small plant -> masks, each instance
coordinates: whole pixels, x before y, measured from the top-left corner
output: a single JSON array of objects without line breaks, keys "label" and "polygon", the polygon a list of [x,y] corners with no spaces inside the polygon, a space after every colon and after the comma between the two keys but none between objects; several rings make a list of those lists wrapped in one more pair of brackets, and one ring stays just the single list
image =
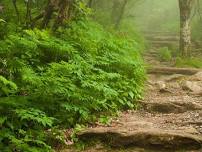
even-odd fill
[{"label": "small plant", "polygon": [[202,68],[202,58],[198,58],[194,57],[190,58],[183,58],[177,57],[176,60],[176,64],[174,64],[178,67],[191,67],[198,68]]},{"label": "small plant", "polygon": [[16,84],[13,82],[8,80],[2,76],[0,74],[0,97],[3,96],[8,96],[13,94],[17,92],[17,88],[18,89]]},{"label": "small plant", "polygon": [[1,128],[0,137],[0,150],[5,151],[14,151],[43,152],[48,152],[52,151],[50,146],[46,144],[47,139],[47,135],[45,129],[52,127],[53,123],[53,118],[49,117],[43,112],[37,109],[29,108],[31,109],[20,109],[12,110],[8,112],[9,109],[7,109],[7,117],[3,116],[4,117],[0,117],[0,130]]},{"label": "small plant", "polygon": [[111,121],[110,117],[106,116],[102,116],[104,115],[100,116],[99,121],[101,124],[108,125],[112,122]]},{"label": "small plant", "polygon": [[163,61],[167,61],[165,62],[171,61],[172,57],[172,52],[167,48],[169,47],[162,47],[164,48],[160,48],[158,51],[158,55],[160,60]]}]

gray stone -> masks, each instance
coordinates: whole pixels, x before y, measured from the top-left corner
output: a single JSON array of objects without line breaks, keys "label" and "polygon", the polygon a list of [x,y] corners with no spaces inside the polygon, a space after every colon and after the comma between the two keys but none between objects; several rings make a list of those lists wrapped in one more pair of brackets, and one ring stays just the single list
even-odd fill
[{"label": "gray stone", "polygon": [[195,74],[196,75],[191,76],[190,80],[195,81],[202,81],[202,72],[199,72]]},{"label": "gray stone", "polygon": [[120,128],[91,128],[81,132],[78,134],[78,138],[85,141],[85,140],[89,140],[89,138],[93,139],[96,138],[106,143],[111,145],[113,147],[125,147],[132,146],[137,147],[135,146],[147,148],[148,147],[154,148],[175,149],[200,149],[202,146],[202,137],[200,136],[190,134],[183,131],[173,130],[163,130],[159,128],[148,129],[146,128],[140,127],[142,128],[136,128],[136,130],[130,131],[126,129]]},{"label": "gray stone", "polygon": [[145,109],[150,112],[167,113],[182,113],[187,111],[196,110],[202,110],[202,106],[196,103],[181,101],[165,101],[161,102],[157,101],[155,102],[141,102],[144,108]]},{"label": "gray stone", "polygon": [[172,74],[174,75],[169,75],[165,77],[165,81],[169,82],[172,81],[180,80],[184,78],[185,78],[185,76],[181,74]]},{"label": "gray stone", "polygon": [[156,83],[157,87],[161,92],[161,90],[165,90],[166,88],[166,83],[163,81],[159,81],[157,82]]},{"label": "gray stone", "polygon": [[197,83],[199,82],[191,81],[185,81],[183,85],[183,89],[196,93],[198,93],[202,91],[202,87]]}]

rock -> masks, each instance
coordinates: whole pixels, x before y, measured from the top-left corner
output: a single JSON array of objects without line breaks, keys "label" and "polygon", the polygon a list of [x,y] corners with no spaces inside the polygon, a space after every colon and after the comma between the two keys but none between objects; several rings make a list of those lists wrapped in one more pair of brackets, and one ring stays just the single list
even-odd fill
[{"label": "rock", "polygon": [[199,111],[199,116],[202,117],[202,110],[200,113]]},{"label": "rock", "polygon": [[191,93],[192,95],[199,96],[199,97],[202,96],[202,91],[198,92]]},{"label": "rock", "polygon": [[155,90],[156,89],[154,85],[148,84],[146,84],[146,88],[151,91],[151,90]]},{"label": "rock", "polygon": [[197,82],[193,81],[186,81],[183,85],[183,89],[194,92],[194,93],[198,93],[202,91],[202,87],[200,85],[199,86]]},{"label": "rock", "polygon": [[195,81],[202,81],[202,72],[199,72],[194,75],[190,77],[190,80]]},{"label": "rock", "polygon": [[165,90],[166,88],[166,83],[163,81],[159,81],[157,82],[156,83],[157,87],[161,92],[161,90]]},{"label": "rock", "polygon": [[182,113],[187,111],[196,110],[202,110],[202,106],[198,104],[190,102],[178,101],[167,101],[159,102],[161,101],[157,101],[155,102],[141,102],[145,110],[147,110],[149,112],[167,113]]},{"label": "rock", "polygon": [[168,84],[168,86],[169,88],[178,89],[180,90],[181,88],[180,84],[176,82],[172,82]]},{"label": "rock", "polygon": [[179,128],[180,130],[185,132],[186,133],[195,134],[199,134],[199,133],[194,127],[190,126],[188,127],[183,127]]},{"label": "rock", "polygon": [[157,67],[153,67],[147,70],[147,73],[152,74],[165,74],[163,75],[175,74],[190,75],[196,74],[197,73],[201,71],[201,70],[193,68],[181,68],[169,67],[161,66],[163,67],[159,66],[155,66]]},{"label": "rock", "polygon": [[127,126],[125,124],[123,125],[127,127],[125,128],[129,127],[132,128],[152,128],[154,124],[150,122],[142,121],[130,121],[132,122],[127,122]]},{"label": "rock", "polygon": [[168,82],[173,81],[180,80],[184,78],[185,78],[185,76],[181,74],[172,74],[174,75],[169,75],[165,77],[165,81]]},{"label": "rock", "polygon": [[79,133],[78,138],[82,140],[97,139],[101,140],[101,141],[111,145],[113,147],[129,147],[127,146],[134,147],[138,146],[137,147],[165,149],[190,149],[194,150],[202,148],[202,137],[200,136],[190,134],[183,131],[171,130],[163,130],[159,128],[154,128],[150,129],[144,128],[142,127],[132,131],[128,131],[127,129],[121,128],[94,128],[88,129]]}]

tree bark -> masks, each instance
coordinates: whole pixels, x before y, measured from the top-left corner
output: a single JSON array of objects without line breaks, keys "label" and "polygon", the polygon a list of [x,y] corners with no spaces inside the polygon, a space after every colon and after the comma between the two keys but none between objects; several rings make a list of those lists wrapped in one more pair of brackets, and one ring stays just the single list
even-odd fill
[{"label": "tree bark", "polygon": [[112,21],[114,25],[114,28],[117,29],[118,29],[120,25],[124,15],[126,6],[127,6],[128,0],[120,0],[122,1],[118,0],[114,0],[113,2],[112,15],[111,14],[112,18]]},{"label": "tree bark", "polygon": [[57,7],[57,0],[49,0],[44,12],[43,20],[42,21],[41,28],[46,28],[51,19],[52,16],[55,8],[56,5]]},{"label": "tree bark", "polygon": [[18,8],[16,3],[18,2],[16,0],[12,0],[13,5],[16,13],[18,22],[20,22],[20,17]]},{"label": "tree bark", "polygon": [[70,17],[70,12],[71,14],[70,9],[72,5],[73,1],[74,0],[60,0],[59,3],[58,7],[59,7],[58,15],[53,26],[54,31],[55,30],[62,24],[65,19],[69,19]]},{"label": "tree bark", "polygon": [[115,25],[115,29],[118,29],[124,16],[126,6],[128,2],[128,0],[124,0],[120,10],[120,13],[118,17],[117,18]]},{"label": "tree bark", "polygon": [[191,14],[193,6],[193,4],[195,0],[179,0],[180,17],[180,48],[179,47],[182,57],[189,57],[191,53],[191,24]]},{"label": "tree bark", "polygon": [[26,10],[27,8],[26,15],[26,25],[27,27],[31,26],[32,14],[31,10],[32,0],[28,0],[25,4],[26,4]]},{"label": "tree bark", "polygon": [[92,8],[93,7],[93,3],[94,1],[93,0],[89,0],[87,5],[88,5],[89,8]]}]

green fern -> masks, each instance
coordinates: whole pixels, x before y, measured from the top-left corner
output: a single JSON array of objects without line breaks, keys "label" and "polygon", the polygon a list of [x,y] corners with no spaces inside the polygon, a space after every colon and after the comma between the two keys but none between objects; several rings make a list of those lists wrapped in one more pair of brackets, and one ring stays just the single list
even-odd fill
[{"label": "green fern", "polygon": [[2,96],[6,96],[11,95],[16,93],[18,89],[17,85],[13,82],[8,80],[2,76],[0,74],[0,98]]},{"label": "green fern", "polygon": [[[69,23],[69,28],[59,29],[56,34],[46,30],[32,29],[34,30],[25,30],[17,34],[13,33],[8,36],[6,40],[0,41],[1,46],[0,51],[0,67],[4,72],[0,78],[0,96],[5,97],[0,99],[0,127],[2,131],[0,134],[0,148],[4,147],[4,150],[9,149],[13,149],[17,151],[50,151],[52,145],[54,140],[61,142],[62,138],[57,139],[53,132],[54,125],[67,128],[71,127],[80,126],[87,123],[97,121],[99,117],[100,122],[107,124],[110,116],[104,116],[105,113],[112,115],[123,109],[130,108],[132,109],[137,107],[137,100],[142,97],[145,75],[144,66],[138,50],[137,43],[128,39],[120,38],[106,31],[99,25],[91,21],[83,20]],[[74,133],[73,138],[76,138]]]}]

